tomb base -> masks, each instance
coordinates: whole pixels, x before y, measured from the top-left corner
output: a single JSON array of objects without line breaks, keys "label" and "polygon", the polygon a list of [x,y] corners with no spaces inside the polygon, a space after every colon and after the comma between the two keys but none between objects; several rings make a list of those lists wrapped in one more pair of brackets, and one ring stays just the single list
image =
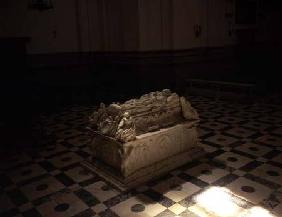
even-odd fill
[{"label": "tomb base", "polygon": [[147,181],[158,177],[204,154],[204,152],[198,145],[198,139],[196,126],[196,122],[184,122],[171,127],[159,130],[154,132],[150,132],[137,136],[135,140],[125,143],[121,143],[109,137],[102,135],[97,132],[93,132],[93,139],[90,145],[93,154],[92,163],[87,165],[99,174],[114,184],[121,187],[131,188]]},{"label": "tomb base", "polygon": [[138,186],[147,182],[147,181],[156,179],[161,176],[166,174],[170,171],[183,165],[195,159],[197,159],[204,155],[203,149],[199,147],[195,147],[188,151],[175,155],[163,160],[148,166],[137,171],[133,174],[127,177],[123,177],[118,171],[99,160],[93,159],[89,162],[84,162],[84,165],[97,174],[116,187],[121,191],[125,191]]}]

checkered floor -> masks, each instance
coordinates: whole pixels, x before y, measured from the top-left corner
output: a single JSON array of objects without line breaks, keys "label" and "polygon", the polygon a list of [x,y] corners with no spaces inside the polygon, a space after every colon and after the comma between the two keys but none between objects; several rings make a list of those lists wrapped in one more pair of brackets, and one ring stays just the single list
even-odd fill
[{"label": "checkered floor", "polygon": [[198,97],[190,97],[193,106],[197,108],[201,117],[201,123],[199,131],[202,146],[207,153],[204,158],[191,162],[167,175],[130,191],[121,192],[112,186],[100,177],[83,166],[82,162],[89,157],[91,152],[87,146],[88,138],[85,134],[85,128],[89,115],[94,108],[75,106],[65,109],[61,112],[51,116],[42,115],[42,125],[46,134],[53,135],[56,139],[43,149],[35,150],[31,152],[20,153],[1,163],[0,196],[0,216],[32,217],[47,216],[82,217],[99,216],[103,217],[122,216],[201,216],[253,216],[257,217],[274,216],[282,216],[282,144],[282,106],[259,104],[235,104]]}]

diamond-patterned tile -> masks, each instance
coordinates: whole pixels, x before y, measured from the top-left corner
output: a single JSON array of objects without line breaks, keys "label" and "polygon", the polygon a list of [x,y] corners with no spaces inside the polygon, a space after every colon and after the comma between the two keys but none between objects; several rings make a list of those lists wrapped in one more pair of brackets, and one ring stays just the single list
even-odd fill
[{"label": "diamond-patterned tile", "polygon": [[260,117],[256,120],[264,123],[273,124],[277,124],[281,123],[281,119],[275,117],[271,115],[272,116],[266,115],[267,116]]},{"label": "diamond-patterned tile", "polygon": [[223,116],[217,119],[217,121],[223,122],[229,124],[236,124],[240,122],[244,121],[244,119],[230,115],[223,115]]},{"label": "diamond-patterned tile", "polygon": [[123,217],[130,217],[128,216],[137,217],[144,216],[153,217],[166,210],[166,207],[165,207],[160,204],[154,202],[150,199],[147,197],[143,195],[137,195],[139,196],[129,198],[128,200],[122,202],[111,208],[111,210],[115,212],[118,216]]},{"label": "diamond-patterned tile", "polygon": [[276,183],[282,185],[282,169],[276,166],[275,166],[268,164],[264,164],[254,169],[256,170],[251,171],[251,175],[252,174],[256,176],[263,177],[265,179]]},{"label": "diamond-patterned tile", "polygon": [[177,203],[172,206],[168,208],[168,209],[174,213],[174,214],[178,215],[182,213],[186,210],[186,208]]},{"label": "diamond-patterned tile", "polygon": [[69,143],[75,146],[81,146],[85,145],[90,142],[90,140],[89,136],[81,134],[79,134],[79,136],[71,138],[72,139],[65,140]]},{"label": "diamond-patterned tile", "polygon": [[71,193],[61,193],[53,197],[52,200],[45,203],[37,207],[38,210],[42,216],[60,216],[65,217],[63,216],[69,217],[73,216],[87,209],[88,207],[87,205],[83,203],[80,199],[73,194]]},{"label": "diamond-patterned tile", "polygon": [[100,213],[106,210],[107,209],[107,205],[106,207],[103,203],[100,203],[96,205],[91,208],[95,213]]},{"label": "diamond-patterned tile", "polygon": [[203,147],[203,149],[206,153],[210,153],[214,152],[218,150],[219,149],[215,147],[208,144],[206,144],[202,142],[200,142],[199,145],[202,149]]},{"label": "diamond-patterned tile", "polygon": [[[46,147],[24,153],[18,153],[13,156],[5,156],[0,165],[0,216],[29,217],[60,216],[79,217],[94,216],[107,217],[130,216],[166,217],[177,216],[185,217],[208,216],[215,216],[217,210],[226,213],[218,216],[247,216],[269,216],[269,211],[273,212],[275,217],[282,216],[281,196],[282,136],[282,106],[267,105],[262,103],[254,104],[244,104],[215,101],[202,97],[192,97],[188,98],[198,111],[201,119],[199,129],[200,145],[206,153],[205,157],[176,169],[164,178],[160,178],[128,191],[118,191],[99,175],[85,168],[81,164],[83,160],[88,160],[92,153],[88,146],[89,138],[85,131],[89,116],[96,106],[71,106],[53,114],[40,115],[40,129],[44,129],[46,135],[54,138]],[[194,199],[203,192],[208,192],[211,187],[225,187],[232,196],[230,201],[219,198],[225,194],[218,193],[204,196],[201,205]],[[203,205],[206,205],[204,213]],[[230,209],[224,208],[230,205]]]},{"label": "diamond-patterned tile", "polygon": [[229,124],[226,124],[218,122],[207,122],[202,124],[201,123],[201,127],[204,127],[210,130],[221,130],[229,126],[227,125]]},{"label": "diamond-patterned tile", "polygon": [[16,169],[15,169],[8,173],[8,176],[15,182],[13,183],[18,183],[24,181],[43,175],[47,173],[47,171],[39,165],[37,164],[31,164],[31,165],[20,167]]},{"label": "diamond-patterned tile", "polygon": [[47,147],[42,151],[41,150],[40,155],[46,157],[58,154],[59,153],[66,151],[67,151],[69,150],[65,147],[59,144],[59,145],[54,144],[54,145]]},{"label": "diamond-patterned tile", "polygon": [[50,164],[51,163],[58,168],[61,168],[66,167],[79,162],[82,161],[82,158],[78,155],[76,153],[70,152],[68,152],[61,155],[53,157],[54,158],[49,159]]},{"label": "diamond-patterned tile", "polygon": [[256,121],[249,121],[241,125],[243,126],[243,127],[252,129],[258,131],[263,131],[272,126],[271,124],[263,123]]},{"label": "diamond-patterned tile", "polygon": [[239,178],[233,182],[227,185],[226,188],[233,192],[232,193],[237,195],[248,201],[249,201],[255,204],[259,204],[261,202],[271,194],[272,190],[269,188],[256,182],[250,180],[243,177],[241,177]]},{"label": "diamond-patterned tile", "polygon": [[153,190],[162,194],[168,198],[174,201],[174,202],[178,202],[191,195],[199,190],[200,190],[200,188],[192,183],[186,182],[183,180],[177,177],[173,177],[160,183],[154,186],[153,185]]},{"label": "diamond-patterned tile", "polygon": [[251,162],[253,160],[249,158],[232,152],[226,152],[224,153],[214,159],[218,160],[222,162],[226,165],[230,167],[238,169],[238,168],[242,167],[247,164]]},{"label": "diamond-patterned tile", "polygon": [[188,174],[191,176],[196,177],[201,180],[205,182],[210,184],[227,175],[229,172],[225,170],[215,167],[209,164],[204,163],[189,169],[184,172]]},{"label": "diamond-patterned tile", "polygon": [[38,181],[33,182],[29,184],[25,185],[21,187],[22,192],[28,197],[30,201],[32,201],[39,198],[44,196],[49,195],[65,188],[65,187],[63,184],[53,177],[48,177],[41,179]]},{"label": "diamond-patterned tile", "polygon": [[262,136],[255,140],[255,141],[263,144],[272,146],[277,147],[281,147],[282,145],[282,138],[280,137],[268,135],[263,135],[265,136]]},{"label": "diamond-patterned tile", "polygon": [[244,138],[249,137],[255,134],[256,133],[252,130],[250,130],[240,127],[235,127],[229,130],[226,130],[225,133],[229,134],[236,137]]},{"label": "diamond-patterned tile", "polygon": [[88,180],[94,177],[93,173],[88,169],[79,165],[77,166],[76,166],[65,171],[64,173],[75,181],[78,182],[80,182]]},{"label": "diamond-patterned tile", "polygon": [[204,140],[212,143],[213,143],[217,145],[224,146],[228,146],[238,141],[239,141],[239,140],[233,137],[227,136],[221,134],[217,134],[215,135],[210,137]]},{"label": "diamond-patterned tile", "polygon": [[214,131],[210,130],[206,130],[202,128],[199,128],[198,130],[198,134],[200,138],[204,137],[208,135]]},{"label": "diamond-patterned tile", "polygon": [[91,193],[102,202],[106,201],[118,195],[119,194],[117,190],[114,189],[110,186],[104,182],[103,181],[99,181],[86,187],[84,189]]},{"label": "diamond-patterned tile", "polygon": [[254,155],[255,156],[260,157],[266,154],[272,150],[271,148],[264,146],[249,142],[247,143],[246,143],[234,148],[236,150],[244,152],[248,154]]}]

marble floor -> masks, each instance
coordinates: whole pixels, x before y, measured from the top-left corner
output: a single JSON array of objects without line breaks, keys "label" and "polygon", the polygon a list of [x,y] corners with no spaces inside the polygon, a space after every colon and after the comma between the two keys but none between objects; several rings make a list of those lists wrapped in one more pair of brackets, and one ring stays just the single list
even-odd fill
[{"label": "marble floor", "polygon": [[222,217],[242,216],[240,217],[278,217],[282,215],[282,106],[278,106],[266,104],[239,104],[198,97],[187,97],[198,110],[201,118],[201,122],[199,130],[201,145],[206,151],[205,157],[189,163],[164,176],[129,191],[120,191],[98,175],[86,168],[83,163],[89,157],[91,152],[87,146],[89,140],[85,130],[89,114],[93,111],[94,107],[88,107],[74,106],[66,108],[54,115],[46,115],[42,114],[39,129],[47,134],[44,148],[19,153],[1,161],[0,186],[0,216],[31,217],[49,216],[80,217],[88,217],[92,216],[111,217],[117,216],[126,217],[136,216],[143,217],[163,216]]}]

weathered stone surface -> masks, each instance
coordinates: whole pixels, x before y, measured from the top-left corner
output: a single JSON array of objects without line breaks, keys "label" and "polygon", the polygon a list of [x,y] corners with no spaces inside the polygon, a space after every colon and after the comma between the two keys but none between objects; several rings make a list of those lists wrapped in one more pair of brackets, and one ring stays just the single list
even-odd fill
[{"label": "weathered stone surface", "polygon": [[151,132],[137,136],[135,140],[122,144],[115,140],[100,134],[96,134],[91,144],[91,149],[92,149],[94,158],[98,159],[117,170],[124,177],[128,177],[132,175],[137,171],[149,165],[152,165],[158,162],[188,151],[197,146],[198,139],[197,130],[192,123],[186,123],[180,124],[155,132]]},{"label": "weathered stone surface", "polygon": [[180,102],[182,110],[182,114],[185,119],[188,120],[199,120],[199,116],[197,112],[185,98],[186,97],[180,97]]},{"label": "weathered stone surface", "polygon": [[132,141],[130,140],[135,140],[136,136],[135,124],[134,123],[133,119],[129,114],[128,112],[124,112],[122,117],[118,125],[117,130],[115,136],[115,137],[118,141],[127,142]]},{"label": "weathered stone surface", "polygon": [[111,137],[121,142],[126,142],[135,140],[137,135],[158,130],[167,127],[175,125],[176,123],[180,123],[186,120],[194,121],[199,119],[197,112],[184,97],[180,97],[175,93],[171,93],[171,91],[167,89],[160,92],[159,91],[146,94],[137,99],[131,99],[122,104],[117,103],[111,104],[107,107],[102,103],[101,103],[99,110],[94,112],[90,118],[90,127],[95,131],[97,131],[104,135]]},{"label": "weathered stone surface", "polygon": [[144,181],[151,178],[157,174],[164,173],[172,169],[185,163],[193,158],[198,145],[197,126],[199,119],[198,113],[184,97],[180,97],[169,90],[164,90],[160,92],[153,92],[142,96],[138,99],[133,99],[121,104],[118,103],[112,104],[107,107],[102,103],[99,109],[92,114],[90,121],[93,134],[92,141],[90,145],[95,160],[101,162],[106,166],[102,168],[110,168],[125,183],[130,183],[140,179]]}]

